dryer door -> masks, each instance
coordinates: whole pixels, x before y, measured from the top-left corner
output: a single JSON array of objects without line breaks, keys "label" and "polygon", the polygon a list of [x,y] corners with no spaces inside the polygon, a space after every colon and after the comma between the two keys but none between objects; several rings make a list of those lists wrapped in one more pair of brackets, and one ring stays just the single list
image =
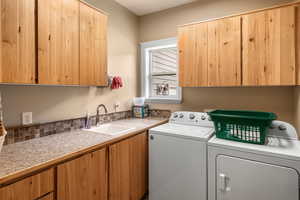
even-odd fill
[{"label": "dryer door", "polygon": [[289,168],[272,165],[233,157],[223,156],[217,156],[217,163],[217,200],[292,200],[299,200],[299,175],[296,170]]}]

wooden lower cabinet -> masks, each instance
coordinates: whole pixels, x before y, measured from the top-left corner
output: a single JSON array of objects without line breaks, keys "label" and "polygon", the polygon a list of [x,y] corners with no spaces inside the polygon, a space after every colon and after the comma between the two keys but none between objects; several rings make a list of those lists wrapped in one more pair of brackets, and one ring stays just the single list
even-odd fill
[{"label": "wooden lower cabinet", "polygon": [[143,196],[147,193],[148,187],[148,134],[145,132],[111,145],[107,148],[101,149],[56,166],[56,172],[53,168],[4,187],[0,188],[0,200],[108,200],[141,200]]},{"label": "wooden lower cabinet", "polygon": [[[53,168],[48,170],[41,173],[24,179],[16,183],[0,188],[0,199],[3,200],[35,200],[50,192],[54,191],[54,172]],[[49,199],[44,199],[47,200]]]},{"label": "wooden lower cabinet", "polygon": [[146,193],[148,188],[148,138],[146,132],[133,137],[112,145],[109,148],[109,200],[141,200]]},{"label": "wooden lower cabinet", "polygon": [[108,178],[107,177],[108,173],[107,168],[107,157],[106,148],[84,155],[74,160],[62,164],[57,167],[57,200],[107,200],[107,189],[108,187],[107,182]]}]

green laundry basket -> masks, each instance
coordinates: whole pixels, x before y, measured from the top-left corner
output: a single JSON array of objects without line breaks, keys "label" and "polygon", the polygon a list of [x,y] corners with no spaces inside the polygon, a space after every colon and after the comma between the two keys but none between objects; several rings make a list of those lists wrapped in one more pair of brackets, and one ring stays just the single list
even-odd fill
[{"label": "green laundry basket", "polygon": [[277,118],[276,114],[268,112],[249,111],[233,110],[216,110],[208,113],[208,114],[214,123],[217,138],[225,139],[230,140],[247,143],[257,144],[261,144],[261,145],[265,144],[266,133],[267,129],[271,124],[271,122]]}]

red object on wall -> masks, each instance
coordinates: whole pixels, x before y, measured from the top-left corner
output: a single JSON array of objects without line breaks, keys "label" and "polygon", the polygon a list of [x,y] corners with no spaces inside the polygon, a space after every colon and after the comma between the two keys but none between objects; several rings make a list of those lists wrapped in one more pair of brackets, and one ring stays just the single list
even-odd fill
[{"label": "red object on wall", "polygon": [[118,89],[123,87],[123,82],[121,77],[119,76],[115,76],[114,78],[113,76],[111,87],[111,89]]}]

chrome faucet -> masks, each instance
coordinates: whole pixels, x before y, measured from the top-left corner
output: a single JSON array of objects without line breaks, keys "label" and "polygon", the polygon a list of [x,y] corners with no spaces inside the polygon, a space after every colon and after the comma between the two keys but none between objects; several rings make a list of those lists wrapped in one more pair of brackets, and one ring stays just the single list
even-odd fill
[{"label": "chrome faucet", "polygon": [[100,122],[100,108],[104,108],[105,114],[109,113],[108,112],[108,111],[105,105],[104,104],[100,104],[100,106],[99,104],[97,108],[96,121],[96,126],[98,126]]}]

